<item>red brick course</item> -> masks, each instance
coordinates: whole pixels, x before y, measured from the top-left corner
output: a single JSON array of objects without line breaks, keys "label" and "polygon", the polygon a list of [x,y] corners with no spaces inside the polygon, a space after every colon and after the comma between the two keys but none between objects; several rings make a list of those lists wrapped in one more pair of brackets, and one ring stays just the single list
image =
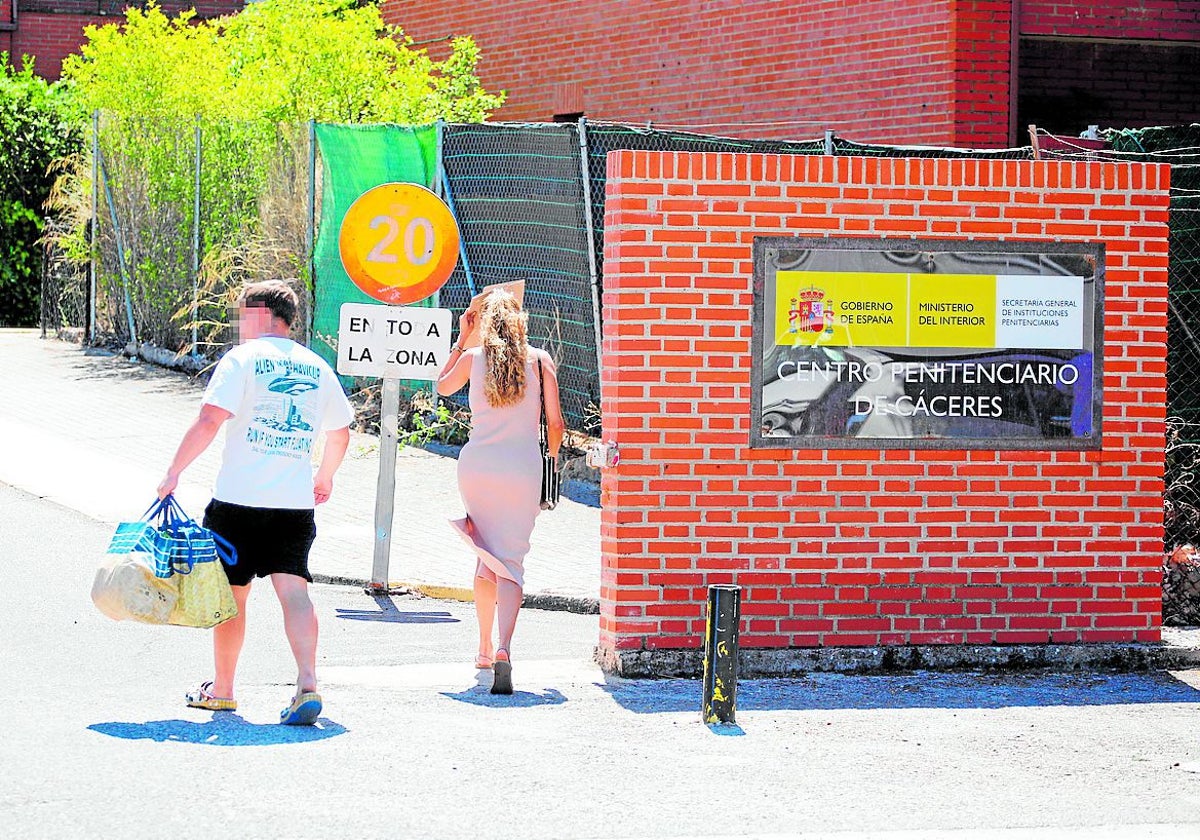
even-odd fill
[{"label": "red brick course", "polygon": [[1200,41],[1200,0],[1021,0],[1020,33],[1027,35],[1137,40]]},{"label": "red brick course", "polygon": [[[124,21],[123,14],[105,14],[109,7],[116,8],[115,4],[97,3],[93,0],[24,0],[17,4],[16,29],[0,30],[0,51],[8,51],[12,63],[19,65],[22,55],[34,55],[36,73],[52,80],[61,74],[62,61],[68,55],[76,52],[85,41],[84,28],[90,25],[120,24]],[[184,10],[194,9],[201,19],[239,12],[246,5],[242,0],[161,0],[158,5],[172,18]],[[0,0],[0,26],[12,20],[12,0]]]},{"label": "red brick course", "polygon": [[[601,649],[612,655],[641,650],[698,648],[702,641],[706,584],[734,582],[744,587],[742,645],[747,648],[834,646],[1126,642],[1159,641],[1165,386],[1168,167],[1148,164],[892,159],[616,152],[610,154],[607,190],[602,395],[604,436],[619,442],[622,461],[603,479]],[[932,238],[1103,240],[1106,246],[1104,448],[1091,452],[750,450],[751,239],[756,235],[896,236],[899,219],[905,233]]]}]

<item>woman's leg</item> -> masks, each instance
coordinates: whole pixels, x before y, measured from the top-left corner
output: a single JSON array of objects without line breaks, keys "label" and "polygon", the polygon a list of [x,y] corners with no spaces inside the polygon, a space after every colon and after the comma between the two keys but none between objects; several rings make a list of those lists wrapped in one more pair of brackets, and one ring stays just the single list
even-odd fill
[{"label": "woman's leg", "polygon": [[243,586],[231,586],[238,611],[237,616],[213,627],[213,641],[215,674],[211,691],[214,697],[223,698],[233,698],[235,673],[245,637],[247,600],[252,586],[247,584]]},{"label": "woman's leg", "polygon": [[523,597],[522,587],[514,581],[504,578],[498,578],[497,583],[499,614],[499,643],[498,648],[508,652],[511,646],[511,642]]},{"label": "woman's leg", "polygon": [[483,573],[490,571],[480,562],[474,581],[474,600],[479,629],[478,661],[491,660],[494,654],[492,639],[492,631],[495,621],[497,597],[497,586],[494,572],[490,578]]}]

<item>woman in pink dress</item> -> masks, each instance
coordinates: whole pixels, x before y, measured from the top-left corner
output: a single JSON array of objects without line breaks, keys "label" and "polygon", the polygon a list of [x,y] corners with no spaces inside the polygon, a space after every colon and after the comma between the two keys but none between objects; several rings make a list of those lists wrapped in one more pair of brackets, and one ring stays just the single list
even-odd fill
[{"label": "woman in pink dress", "polygon": [[[512,694],[510,645],[523,595],[523,565],[535,519],[540,510],[541,461],[539,426],[544,396],[549,454],[557,457],[564,431],[555,366],[548,354],[526,343],[527,316],[511,293],[498,289],[486,295],[479,314],[469,308],[460,319],[460,340],[452,349],[436,385],[440,395],[449,396],[468,383],[473,429],[458,459],[458,482],[467,517],[451,522],[478,557],[474,580],[474,598],[479,626],[479,645],[476,667],[493,669],[492,694]],[[499,644],[493,649],[492,630],[498,612]],[[472,348],[477,332],[480,346]]]}]

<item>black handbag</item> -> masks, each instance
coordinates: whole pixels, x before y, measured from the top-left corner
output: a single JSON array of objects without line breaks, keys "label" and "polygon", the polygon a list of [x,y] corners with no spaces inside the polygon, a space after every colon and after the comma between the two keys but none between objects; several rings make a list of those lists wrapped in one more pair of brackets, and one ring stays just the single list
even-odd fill
[{"label": "black handbag", "polygon": [[542,470],[540,496],[540,507],[544,510],[550,510],[556,507],[560,498],[560,474],[557,468],[557,459],[548,453],[548,434],[546,420],[544,380],[542,370],[542,364],[539,357],[538,362],[539,385],[541,390],[540,397],[541,406],[539,432],[539,441],[542,459]]}]

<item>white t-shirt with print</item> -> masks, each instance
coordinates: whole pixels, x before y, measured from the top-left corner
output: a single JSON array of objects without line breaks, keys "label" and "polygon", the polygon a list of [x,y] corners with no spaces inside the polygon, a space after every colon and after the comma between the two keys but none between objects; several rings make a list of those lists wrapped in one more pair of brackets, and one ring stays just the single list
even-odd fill
[{"label": "white t-shirt with print", "polygon": [[233,413],[227,424],[224,452],[213,495],[217,499],[234,504],[275,509],[313,509],[313,449],[321,431],[349,427],[354,413],[335,375],[327,363],[309,349],[285,337],[263,337],[246,342],[228,351],[216,366],[202,401]]}]

